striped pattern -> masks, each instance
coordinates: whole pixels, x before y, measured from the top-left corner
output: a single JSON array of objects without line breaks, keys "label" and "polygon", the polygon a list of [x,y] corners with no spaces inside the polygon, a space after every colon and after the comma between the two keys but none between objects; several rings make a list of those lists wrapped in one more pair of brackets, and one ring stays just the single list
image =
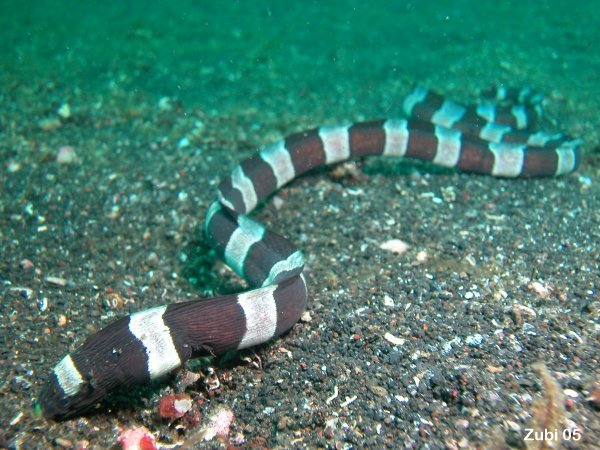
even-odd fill
[{"label": "striped pattern", "polygon": [[54,375],[66,396],[73,396],[77,394],[84,383],[84,381],[80,373],[76,367],[70,355],[67,355],[56,365],[53,371]]},{"label": "striped pattern", "polygon": [[143,347],[147,357],[147,369],[150,379],[156,379],[168,373],[181,365],[181,360],[178,355],[169,329],[163,320],[163,316],[166,310],[167,306],[163,306],[143,311],[131,315],[129,323],[129,331]]},{"label": "striped pattern", "polygon": [[246,321],[246,329],[237,349],[247,348],[268,341],[275,335],[277,324],[277,310],[274,292],[276,285],[272,285],[264,288],[246,292],[238,295],[238,304],[242,307]]},{"label": "striped pattern", "polygon": [[541,116],[541,96],[529,90],[499,89],[492,95],[497,101],[514,103],[499,108],[489,104],[463,106],[418,86],[404,101],[404,110],[411,119],[390,119],[320,128],[294,134],[263,149],[233,169],[232,174],[219,185],[218,198],[207,210],[205,221],[206,235],[220,257],[250,285],[251,289],[240,294],[157,307],[124,317],[91,336],[77,349],[58,363],[41,393],[39,402],[46,417],[60,419],[79,414],[116,387],[129,386],[162,377],[180,366],[191,357],[216,354],[249,347],[265,342],[289,330],[299,318],[306,305],[307,293],[303,276],[304,260],[301,252],[289,241],[246,216],[259,204],[288,182],[312,169],[352,158],[376,155],[415,158],[466,171],[505,177],[552,176],[570,173],[578,167],[580,142],[531,129]]}]

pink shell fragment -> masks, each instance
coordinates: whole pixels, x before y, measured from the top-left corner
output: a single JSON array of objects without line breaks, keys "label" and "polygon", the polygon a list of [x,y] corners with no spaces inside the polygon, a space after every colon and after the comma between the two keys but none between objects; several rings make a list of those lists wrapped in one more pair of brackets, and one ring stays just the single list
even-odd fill
[{"label": "pink shell fragment", "polygon": [[141,427],[124,430],[120,433],[118,440],[123,450],[157,450],[156,442],[154,436],[143,426]]}]

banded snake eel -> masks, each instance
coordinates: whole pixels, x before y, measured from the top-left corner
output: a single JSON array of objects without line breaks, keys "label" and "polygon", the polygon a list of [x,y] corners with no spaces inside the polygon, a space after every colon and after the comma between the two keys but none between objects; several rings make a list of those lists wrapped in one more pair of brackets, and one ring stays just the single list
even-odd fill
[{"label": "banded snake eel", "polygon": [[299,319],[307,304],[307,289],[303,275],[304,261],[302,253],[289,241],[247,216],[255,207],[281,187],[310,170],[354,158],[379,155],[420,159],[465,171],[501,177],[557,176],[570,173],[577,168],[580,158],[580,141],[534,130],[541,113],[541,97],[531,90],[499,89],[492,93],[498,101],[509,102],[511,106],[497,107],[490,103],[471,106],[462,106],[424,88],[418,87],[404,99],[404,111],[409,119],[389,119],[318,128],[293,134],[264,148],[237,166],[218,187],[218,199],[210,205],[206,214],[205,229],[209,241],[223,260],[250,285],[250,290],[237,294],[159,306],[123,317],[88,338],[55,366],[39,397],[39,403],[46,418],[63,419],[80,414],[114,389],[147,382],[170,373],[192,357],[218,354],[263,343],[289,330]]}]

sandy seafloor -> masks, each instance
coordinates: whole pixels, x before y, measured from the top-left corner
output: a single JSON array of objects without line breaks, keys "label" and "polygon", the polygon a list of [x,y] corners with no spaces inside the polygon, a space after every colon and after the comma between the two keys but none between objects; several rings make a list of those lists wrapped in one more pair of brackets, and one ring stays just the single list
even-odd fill
[{"label": "sandy seafloor", "polygon": [[[2,2],[0,18],[0,350],[0,448],[117,448],[119,430],[144,425],[164,447],[324,448],[522,448],[535,401],[545,393],[530,364],[541,359],[567,395],[567,416],[562,428],[582,429],[582,440],[563,442],[564,448],[592,448],[600,441],[599,388],[599,175],[600,101],[599,2],[295,2],[104,2],[89,6],[76,1]],[[237,163],[261,146],[293,132],[325,124],[400,115],[401,100],[416,81],[461,101],[476,101],[478,89],[501,83],[533,87],[547,95],[547,126],[584,139],[585,159],[577,173],[557,179],[506,180],[442,170],[418,163],[371,158],[337,170],[322,170],[291,183],[257,213],[257,217],[298,244],[306,254],[311,315],[279,340],[220,359],[193,362],[188,368],[208,374],[187,390],[206,419],[198,426],[162,422],[154,412],[160,396],[177,388],[174,380],[135,390],[102,403],[94,414],[56,424],[36,416],[31,405],[55,363],[75,344],[121,315],[163,303],[244,289],[244,284],[209,254],[200,228],[217,183]],[[228,435],[205,443],[198,438],[207,418],[219,405],[230,408],[235,418]],[[401,256],[378,248],[391,238],[408,242],[410,250]],[[78,160],[71,164],[57,163],[58,152],[71,145]],[[220,380],[220,388],[208,393],[206,381]]]}]

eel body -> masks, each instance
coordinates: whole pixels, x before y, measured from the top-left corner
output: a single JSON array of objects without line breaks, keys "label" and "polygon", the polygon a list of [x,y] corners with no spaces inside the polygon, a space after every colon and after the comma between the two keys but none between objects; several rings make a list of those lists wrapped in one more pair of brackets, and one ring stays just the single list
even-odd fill
[{"label": "eel body", "polygon": [[238,294],[165,305],[141,311],[122,318],[89,337],[55,366],[40,394],[39,403],[45,417],[63,419],[80,414],[115,388],[144,383],[170,373],[192,357],[218,354],[263,343],[289,330],[299,319],[307,304],[307,290],[303,274],[304,256],[291,242],[247,216],[253,209],[281,187],[310,170],[354,158],[379,155],[420,159],[469,172],[501,177],[557,176],[570,173],[578,167],[580,142],[557,134],[552,135],[535,130],[541,111],[541,97],[530,90],[498,90],[493,93],[497,100],[509,102],[509,107],[486,104],[463,106],[418,86],[404,101],[404,112],[409,119],[388,119],[319,128],[294,134],[266,147],[236,167],[218,188],[218,198],[206,211],[205,228],[208,239],[219,255],[232,269],[247,281],[251,289]]}]

